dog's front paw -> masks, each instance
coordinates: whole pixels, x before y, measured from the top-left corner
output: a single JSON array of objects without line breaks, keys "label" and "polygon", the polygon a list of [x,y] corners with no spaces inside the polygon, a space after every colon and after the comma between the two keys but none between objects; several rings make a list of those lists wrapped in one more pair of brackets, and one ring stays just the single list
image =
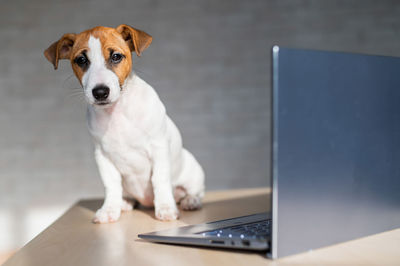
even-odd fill
[{"label": "dog's front paw", "polygon": [[93,220],[94,223],[108,223],[115,222],[119,219],[121,212],[121,208],[114,207],[108,206],[110,207],[103,207],[97,210],[97,211]]},{"label": "dog's front paw", "polygon": [[179,212],[175,204],[170,204],[172,205],[166,204],[162,204],[159,206],[155,206],[155,215],[157,219],[164,221],[169,221],[178,219],[179,215]]}]

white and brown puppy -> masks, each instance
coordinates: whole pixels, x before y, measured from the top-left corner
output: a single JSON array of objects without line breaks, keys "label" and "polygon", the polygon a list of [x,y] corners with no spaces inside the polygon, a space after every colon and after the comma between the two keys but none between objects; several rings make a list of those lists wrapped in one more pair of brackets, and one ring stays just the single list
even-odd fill
[{"label": "white and brown puppy", "polygon": [[116,28],[96,27],[78,34],[64,34],[61,39],[53,43],[43,54],[57,70],[59,59],[69,59],[75,74],[81,83],[88,106],[87,116],[89,130],[95,141],[95,158],[105,189],[105,200],[102,207],[95,213],[94,222],[105,223],[117,221],[122,211],[132,209],[132,204],[122,198],[125,194],[131,196],[145,206],[155,206],[155,217],[161,220],[176,220],[179,214],[176,203],[185,211],[200,208],[204,190],[204,174],[202,168],[191,153],[182,147],[181,135],[176,126],[166,113],[165,108],[154,89],[132,72],[132,54],[133,50],[138,56],[152,43],[152,37],[146,33],[126,25],[121,25]]}]

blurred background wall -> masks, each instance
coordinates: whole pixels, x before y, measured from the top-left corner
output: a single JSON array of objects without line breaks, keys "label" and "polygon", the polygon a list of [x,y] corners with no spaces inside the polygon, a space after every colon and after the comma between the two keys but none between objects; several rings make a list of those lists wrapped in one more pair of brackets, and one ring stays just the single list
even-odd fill
[{"label": "blurred background wall", "polygon": [[400,4],[396,1],[285,1],[253,0],[249,1],[223,0],[151,0],[147,1],[129,0],[106,1],[80,0],[46,0],[42,1],[14,0],[3,2],[0,7],[0,229],[0,251],[18,248],[42,230],[79,198],[103,197],[103,188],[93,159],[92,144],[85,125],[85,102],[75,92],[79,86],[67,61],[63,61],[56,72],[43,56],[43,50],[67,32],[78,32],[99,25],[115,27],[123,23],[142,29],[154,37],[153,43],[142,57],[134,60],[134,70],[157,90],[169,114],[181,130],[185,146],[195,154],[206,170],[208,190],[265,186],[269,185],[270,52],[271,45],[278,44],[282,46],[400,56]]}]

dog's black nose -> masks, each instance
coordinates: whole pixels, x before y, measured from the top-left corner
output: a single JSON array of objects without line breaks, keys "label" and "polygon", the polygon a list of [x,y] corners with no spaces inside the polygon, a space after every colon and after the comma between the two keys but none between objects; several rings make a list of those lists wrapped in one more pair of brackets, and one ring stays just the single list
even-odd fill
[{"label": "dog's black nose", "polygon": [[95,99],[99,101],[101,101],[106,100],[108,96],[110,91],[109,87],[108,87],[104,85],[97,85],[92,91],[92,93]]}]

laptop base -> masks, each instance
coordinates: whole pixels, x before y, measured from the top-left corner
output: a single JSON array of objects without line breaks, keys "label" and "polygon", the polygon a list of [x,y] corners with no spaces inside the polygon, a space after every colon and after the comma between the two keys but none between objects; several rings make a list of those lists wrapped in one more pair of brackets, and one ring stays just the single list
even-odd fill
[{"label": "laptop base", "polygon": [[270,247],[270,235],[269,235],[271,223],[271,215],[268,213],[260,213],[252,215],[244,216],[230,219],[222,220],[201,224],[182,227],[161,231],[138,235],[138,237],[154,242],[201,246],[224,248],[247,250],[268,251]]}]

